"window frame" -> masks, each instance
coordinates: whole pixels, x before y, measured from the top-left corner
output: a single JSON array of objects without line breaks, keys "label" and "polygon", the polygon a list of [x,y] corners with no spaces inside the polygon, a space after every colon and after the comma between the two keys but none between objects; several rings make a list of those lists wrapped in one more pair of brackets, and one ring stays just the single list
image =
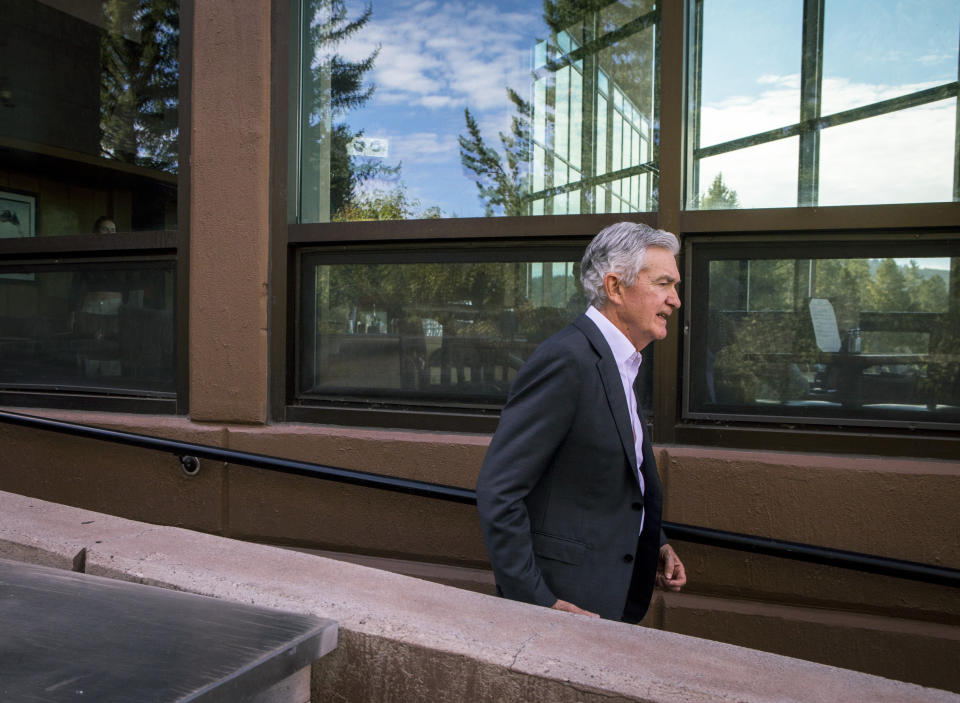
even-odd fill
[{"label": "window frame", "polygon": [[[146,392],[142,395],[120,396],[94,389],[84,392],[64,392],[55,387],[39,390],[13,390],[0,388],[0,404],[17,407],[138,413],[187,415],[189,405],[188,351],[189,247],[190,138],[194,0],[179,0],[178,162],[177,183],[177,229],[99,234],[71,234],[0,239],[0,257],[5,263],[26,266],[85,260],[108,260],[115,263],[130,260],[174,260],[175,282],[173,311],[174,337],[175,394]],[[135,167],[131,171],[143,170]]]},{"label": "window frame", "polygon": [[[462,402],[435,400],[414,401],[365,397],[363,393],[306,398],[298,394],[297,383],[299,349],[300,283],[305,258],[319,256],[322,261],[349,263],[389,263],[401,259],[406,262],[441,263],[451,261],[476,262],[559,260],[557,256],[578,260],[593,234],[588,232],[563,237],[547,236],[521,238],[492,236],[464,239],[458,236],[443,237],[432,240],[413,242],[406,238],[385,237],[378,243],[366,239],[361,242],[319,243],[313,240],[290,247],[292,269],[289,274],[297,283],[291,293],[292,341],[287,359],[285,382],[287,399],[281,409],[282,416],[286,421],[322,422],[336,424],[353,424],[357,419],[362,424],[418,429],[455,430],[475,432],[493,432],[499,417],[500,405],[466,400]],[[427,224],[432,220],[403,222]],[[299,225],[313,229],[324,225]],[[507,219],[528,220],[528,216]],[[609,224],[620,220],[615,215]]]},{"label": "window frame", "polygon": [[[804,259],[803,252],[815,249],[819,259],[913,258],[908,254],[923,250],[918,256],[960,258],[960,232],[930,233],[918,234],[905,230],[899,233],[847,232],[823,232],[816,236],[798,235],[785,242],[780,238],[764,237],[760,235],[737,235],[728,237],[690,236],[685,241],[688,280],[706,280],[707,270],[712,261],[746,257],[750,260]],[[687,319],[684,350],[681,421],[693,423],[717,422],[734,425],[745,423],[771,425],[829,425],[837,427],[884,428],[895,430],[914,428],[925,430],[955,432],[960,429],[960,422],[931,421],[918,416],[912,420],[900,419],[862,418],[840,413],[835,416],[731,411],[727,412],[692,409],[693,379],[700,369],[693,361],[700,351],[694,348],[695,335],[689,332],[691,328],[701,330],[706,327],[706,318],[709,314],[709,300],[695,301],[693,293],[688,290],[686,294]],[[951,292],[960,309],[960,289]],[[910,246],[908,251],[896,251],[902,246]],[[939,253],[945,249],[953,249],[949,254]]]},{"label": "window frame", "polygon": [[953,97],[956,102],[955,143],[953,159],[953,200],[960,200],[960,76],[953,81],[827,115],[822,115],[823,51],[825,12],[825,0],[803,0],[801,21],[800,112],[798,122],[706,146],[699,145],[701,98],[703,0],[686,0],[688,12],[686,45],[690,60],[686,70],[687,90],[691,98],[685,137],[687,141],[684,209],[699,210],[691,204],[700,192],[699,166],[702,159],[791,138],[798,137],[797,182],[797,208],[818,207],[820,183],[821,134],[823,130],[930,104]]},{"label": "window frame", "polygon": [[[960,202],[725,210],[685,210],[686,165],[693,156],[686,109],[690,86],[686,56],[691,45],[691,1],[662,3],[657,54],[660,104],[655,146],[660,170],[658,208],[656,212],[302,224],[287,224],[288,135],[293,126],[289,90],[293,27],[289,0],[273,0],[274,20],[272,162],[271,277],[276,283],[271,308],[271,415],[276,421],[313,422],[350,426],[396,427],[440,431],[489,433],[496,427],[497,415],[453,414],[413,408],[402,411],[368,407],[297,408],[288,402],[293,396],[290,366],[296,352],[295,317],[287,303],[296,299],[296,265],[299,249],[318,246],[348,247],[391,243],[422,247],[452,242],[500,244],[513,240],[533,247],[545,240],[588,239],[605,226],[626,219],[673,231],[684,243],[679,262],[687,282],[685,296],[696,295],[685,240],[720,241],[755,235],[773,242],[792,236],[880,236],[907,243],[917,234],[953,238],[960,225]],[[683,375],[687,372],[687,305],[670,319],[670,334],[659,344],[654,364],[653,408],[658,420],[652,428],[651,439],[658,444],[683,444],[791,451],[828,451],[877,454],[949,458],[960,455],[960,436],[948,431],[872,427],[852,429],[835,424],[724,422],[683,418]]]}]

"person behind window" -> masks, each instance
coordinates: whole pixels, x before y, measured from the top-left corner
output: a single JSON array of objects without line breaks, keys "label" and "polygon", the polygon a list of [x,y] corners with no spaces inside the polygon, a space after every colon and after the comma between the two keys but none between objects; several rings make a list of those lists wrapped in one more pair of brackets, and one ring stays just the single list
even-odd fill
[{"label": "person behind window", "polygon": [[100,217],[94,222],[93,229],[93,233],[100,234],[108,234],[117,232],[117,225],[113,219],[105,215]]},{"label": "person behind window", "polygon": [[509,598],[561,610],[638,623],[647,611],[654,584],[676,591],[686,583],[685,569],[661,530],[662,489],[650,440],[636,398],[641,349],[667,335],[667,319],[680,306],[676,258],[679,248],[675,235],[640,224],[622,222],[603,229],[588,246],[582,261],[581,282],[592,303],[585,314],[541,344],[517,374],[478,478],[477,499],[482,531],[496,579],[498,593]]}]

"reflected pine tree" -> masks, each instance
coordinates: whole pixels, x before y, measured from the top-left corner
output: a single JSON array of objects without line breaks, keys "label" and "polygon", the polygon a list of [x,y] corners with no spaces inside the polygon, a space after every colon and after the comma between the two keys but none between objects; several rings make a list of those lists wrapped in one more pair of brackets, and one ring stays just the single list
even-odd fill
[{"label": "reflected pine tree", "polygon": [[516,114],[512,117],[510,134],[500,132],[499,136],[503,151],[503,155],[485,143],[478,124],[469,109],[465,109],[467,134],[459,137],[461,161],[465,169],[473,173],[479,196],[485,207],[485,216],[497,215],[516,216],[529,214],[529,196],[530,188],[529,165],[531,154],[531,124],[533,109],[530,103],[522,99],[513,89],[507,88],[507,96],[516,108]]},{"label": "reflected pine tree", "polygon": [[718,172],[706,193],[700,196],[695,207],[705,210],[732,209],[736,209],[740,207],[740,202],[737,192],[731,188],[724,182],[722,172]]},{"label": "reflected pine tree", "polygon": [[327,171],[326,164],[319,164],[320,159],[329,159],[329,206],[334,219],[350,219],[349,213],[364,210],[366,206],[353,204],[362,183],[378,176],[397,176],[401,166],[388,166],[379,161],[351,156],[349,148],[351,143],[363,135],[363,130],[353,130],[344,120],[349,112],[365,105],[374,94],[375,86],[366,82],[367,76],[372,69],[379,54],[379,47],[366,57],[356,61],[347,60],[336,51],[339,44],[361,31],[371,18],[373,9],[371,4],[355,19],[349,19],[346,3],[341,0],[304,0],[303,15],[310,18],[306,30],[309,35],[306,45],[316,47],[316,56],[310,57],[309,68],[301,83],[304,117],[302,125],[304,143],[318,146],[307,150],[308,167],[316,171]]},{"label": "reflected pine tree", "polygon": [[101,153],[107,158],[173,173],[178,170],[178,94],[179,72],[178,48],[179,40],[179,0],[104,0],[103,5],[104,32],[100,44],[101,73],[100,109]]}]

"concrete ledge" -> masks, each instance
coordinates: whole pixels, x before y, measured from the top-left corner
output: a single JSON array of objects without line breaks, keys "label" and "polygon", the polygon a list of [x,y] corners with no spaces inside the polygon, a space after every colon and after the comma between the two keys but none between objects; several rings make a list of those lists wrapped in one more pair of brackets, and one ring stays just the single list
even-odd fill
[{"label": "concrete ledge", "polygon": [[383,700],[670,701],[821,701],[960,702],[956,694],[696,638],[551,611],[334,560],[175,528],[150,525],[7,493],[0,493],[0,556],[67,568],[84,561],[87,572],[335,619],[340,627],[340,647],[315,667],[313,680],[316,699]]}]

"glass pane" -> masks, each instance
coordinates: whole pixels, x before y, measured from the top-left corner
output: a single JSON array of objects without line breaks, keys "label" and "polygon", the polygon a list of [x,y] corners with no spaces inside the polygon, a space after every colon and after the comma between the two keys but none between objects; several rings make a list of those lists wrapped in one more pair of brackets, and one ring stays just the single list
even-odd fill
[{"label": "glass pane", "polygon": [[698,165],[699,169],[700,195],[692,204],[693,208],[702,209],[763,208],[795,206],[797,197],[797,170],[796,166],[799,142],[797,138],[789,138],[733,151],[701,160]]},{"label": "glass pane", "polygon": [[[687,8],[693,24],[688,51],[691,101],[687,116],[688,137],[691,148],[686,165],[686,208],[776,207],[952,201],[957,193],[957,93],[960,6],[953,0],[935,0],[913,4],[888,1],[827,0],[824,4],[799,0],[772,3],[761,0],[688,0]],[[773,160],[761,153],[767,146],[794,141],[790,160]],[[793,189],[785,175],[794,170]]]},{"label": "glass pane", "polygon": [[825,4],[822,105],[822,114],[828,115],[958,80],[958,28],[960,24],[960,4],[953,0],[926,0],[922,2],[904,3],[885,0],[865,3],[860,0],[829,0]]},{"label": "glass pane", "polygon": [[289,219],[301,222],[646,211],[655,209],[657,171],[652,133],[658,117],[654,60],[658,13],[652,0],[620,0],[608,4],[538,2],[473,5],[456,2],[418,3],[382,0],[365,7],[336,0],[300,0],[298,6],[304,45],[297,70],[300,92],[290,101],[299,114],[300,130],[293,129],[291,182],[299,200]]},{"label": "glass pane", "polygon": [[[303,262],[303,287],[300,298],[298,394],[299,400],[372,401],[427,405],[467,403],[497,409],[504,402],[515,373],[539,343],[583,313],[588,306],[579,283],[579,251],[567,258],[500,261],[452,260],[429,263],[326,263],[320,255],[309,255]],[[652,374],[652,354],[648,348],[642,369]]]},{"label": "glass pane", "polygon": [[121,0],[54,3],[25,0],[3,4],[4,39],[0,42],[0,205],[0,237],[58,235],[97,232],[176,229],[177,176],[178,166],[179,1],[175,0]]},{"label": "glass pane", "polygon": [[698,146],[708,146],[799,122],[800,97],[799,72],[801,58],[802,2],[771,2],[767,0],[703,0],[702,39],[702,67],[700,71],[700,138]]},{"label": "glass pane", "polygon": [[950,99],[822,130],[821,137],[819,204],[827,205],[950,201],[952,197],[956,134],[956,99]]},{"label": "glass pane", "polygon": [[781,258],[777,259],[717,258],[706,262],[708,300],[694,314],[705,322],[694,333],[690,410],[695,413],[831,418],[852,421],[956,422],[960,420],[960,296],[957,286],[960,257],[928,255],[905,258]]},{"label": "glass pane", "polygon": [[6,390],[108,391],[116,394],[173,396],[175,389],[174,338],[174,265],[172,261],[155,262],[80,263],[69,266],[0,266],[0,387]]}]

